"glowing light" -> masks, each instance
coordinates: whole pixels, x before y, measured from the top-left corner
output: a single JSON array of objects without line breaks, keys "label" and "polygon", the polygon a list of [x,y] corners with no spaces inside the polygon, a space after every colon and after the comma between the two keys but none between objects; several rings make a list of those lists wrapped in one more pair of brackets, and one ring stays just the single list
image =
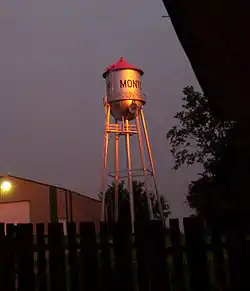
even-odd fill
[{"label": "glowing light", "polygon": [[11,190],[12,186],[12,184],[8,181],[3,181],[1,184],[1,191],[5,193],[5,192],[9,192]]}]

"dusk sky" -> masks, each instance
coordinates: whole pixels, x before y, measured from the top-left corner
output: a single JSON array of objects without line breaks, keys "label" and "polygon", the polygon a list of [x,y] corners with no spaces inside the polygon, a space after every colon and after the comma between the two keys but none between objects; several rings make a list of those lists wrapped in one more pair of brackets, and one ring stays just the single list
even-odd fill
[{"label": "dusk sky", "polygon": [[165,134],[176,121],[171,117],[180,109],[183,86],[192,85],[199,90],[198,84],[188,60],[176,36],[170,20],[161,16],[168,14],[161,0],[129,0],[125,1],[109,0],[25,0],[19,1],[1,0],[0,5],[0,89],[1,95],[0,118],[0,147],[1,151],[0,172],[4,174],[9,172],[14,175],[72,189],[92,197],[96,197],[97,192],[101,190],[103,138],[104,122],[103,97],[105,93],[105,82],[102,78],[103,70],[122,56],[131,64],[141,67],[145,72],[143,79],[144,90],[147,95],[147,102],[145,112],[158,179],[160,192],[168,199],[174,217],[186,216],[191,212],[184,204],[188,182],[195,177],[198,168],[184,169],[172,173],[173,160],[169,151],[170,147]]}]

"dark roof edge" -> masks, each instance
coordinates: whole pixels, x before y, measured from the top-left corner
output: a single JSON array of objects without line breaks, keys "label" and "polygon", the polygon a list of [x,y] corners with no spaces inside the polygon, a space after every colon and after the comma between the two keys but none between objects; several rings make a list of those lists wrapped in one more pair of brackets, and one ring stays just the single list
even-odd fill
[{"label": "dark roof edge", "polygon": [[25,178],[22,177],[9,174],[5,174],[7,175],[1,175],[0,178],[7,176],[11,178],[15,178],[21,180],[29,182],[34,183],[45,186],[50,187],[54,187],[61,190],[72,192],[72,193],[86,198],[87,199],[88,199],[92,200],[96,202],[100,202],[101,201],[95,198],[89,197],[83,194],[79,193],[76,192],[69,189],[58,186],[53,185],[37,181]]}]

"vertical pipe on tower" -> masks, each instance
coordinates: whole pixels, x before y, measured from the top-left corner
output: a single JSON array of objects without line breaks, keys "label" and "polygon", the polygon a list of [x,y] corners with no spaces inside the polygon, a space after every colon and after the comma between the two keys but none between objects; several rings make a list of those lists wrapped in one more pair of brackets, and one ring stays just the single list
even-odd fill
[{"label": "vertical pipe on tower", "polygon": [[101,217],[101,221],[104,222],[105,220],[105,208],[106,196],[107,178],[107,168],[108,150],[109,134],[108,129],[109,125],[110,113],[110,106],[106,101],[104,105],[105,107],[105,125],[104,144],[104,158],[103,177],[103,185],[102,202]]},{"label": "vertical pipe on tower", "polygon": [[129,123],[127,119],[126,120],[126,124],[125,128],[126,136],[126,145],[127,161],[128,177],[129,187],[129,191],[130,209],[130,214],[132,230],[132,233],[134,233],[134,222],[135,218],[134,211],[134,205],[133,188],[133,184],[132,169],[131,162],[130,143],[130,138],[129,127]]},{"label": "vertical pipe on tower", "polygon": [[68,190],[66,189],[64,190],[65,198],[65,218],[67,224],[69,222],[68,219],[69,221],[68,216],[68,212],[69,214],[68,207]]},{"label": "vertical pipe on tower", "polygon": [[141,130],[139,118],[139,114],[138,109],[137,107],[135,118],[137,131],[139,146],[140,151],[141,161],[144,177],[144,183],[146,192],[148,208],[150,220],[153,220],[153,215],[152,204],[151,200],[149,196],[149,188],[148,181],[146,164],[144,152],[143,142]]},{"label": "vertical pipe on tower", "polygon": [[72,196],[72,191],[67,192],[69,193],[69,200],[70,214],[70,222],[73,222],[73,211]]},{"label": "vertical pipe on tower", "polygon": [[156,194],[158,206],[159,207],[160,217],[163,223],[163,225],[165,225],[165,221],[161,203],[160,196],[158,190],[156,179],[156,175],[152,153],[149,139],[148,135],[147,128],[144,115],[143,109],[141,109],[140,114],[142,122],[145,138],[148,152],[151,168],[153,177]]},{"label": "vertical pipe on tower", "polygon": [[119,221],[118,220],[119,196],[119,125],[117,121],[115,121],[116,126],[115,141],[115,222]]}]

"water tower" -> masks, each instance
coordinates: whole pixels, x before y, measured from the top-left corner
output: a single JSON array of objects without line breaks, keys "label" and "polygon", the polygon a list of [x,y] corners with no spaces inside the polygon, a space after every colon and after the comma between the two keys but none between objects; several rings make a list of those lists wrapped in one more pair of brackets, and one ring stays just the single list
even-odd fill
[{"label": "water tower", "polygon": [[[101,217],[101,221],[106,221],[106,207],[105,203],[106,199],[107,182],[108,172],[107,174],[109,139],[110,134],[115,135],[115,171],[112,177],[115,179],[115,219],[117,222],[118,216],[118,186],[121,178],[127,178],[129,191],[130,215],[133,232],[134,228],[134,223],[135,217],[134,213],[133,184],[132,185],[133,177],[138,175],[138,170],[132,169],[131,158],[130,136],[136,135],[138,140],[141,162],[141,169],[139,169],[144,178],[144,184],[146,192],[149,193],[148,188],[150,183],[149,178],[153,178],[154,191],[149,195],[156,195],[156,199],[160,212],[160,217],[164,222],[162,207],[156,181],[156,176],[149,138],[144,115],[143,108],[146,102],[145,97],[143,93],[141,77],[144,73],[142,70],[128,63],[122,57],[115,63],[104,70],[103,77],[106,81],[106,95],[104,98],[105,120],[104,149],[103,184],[103,191]],[[126,156],[127,164],[126,175],[122,177],[119,167],[119,140],[124,137],[125,138]],[[148,209],[150,218],[153,219],[153,213],[151,201],[151,197],[147,196]],[[145,154],[148,155],[150,167],[147,167]],[[143,144],[146,144],[146,152]]]}]

